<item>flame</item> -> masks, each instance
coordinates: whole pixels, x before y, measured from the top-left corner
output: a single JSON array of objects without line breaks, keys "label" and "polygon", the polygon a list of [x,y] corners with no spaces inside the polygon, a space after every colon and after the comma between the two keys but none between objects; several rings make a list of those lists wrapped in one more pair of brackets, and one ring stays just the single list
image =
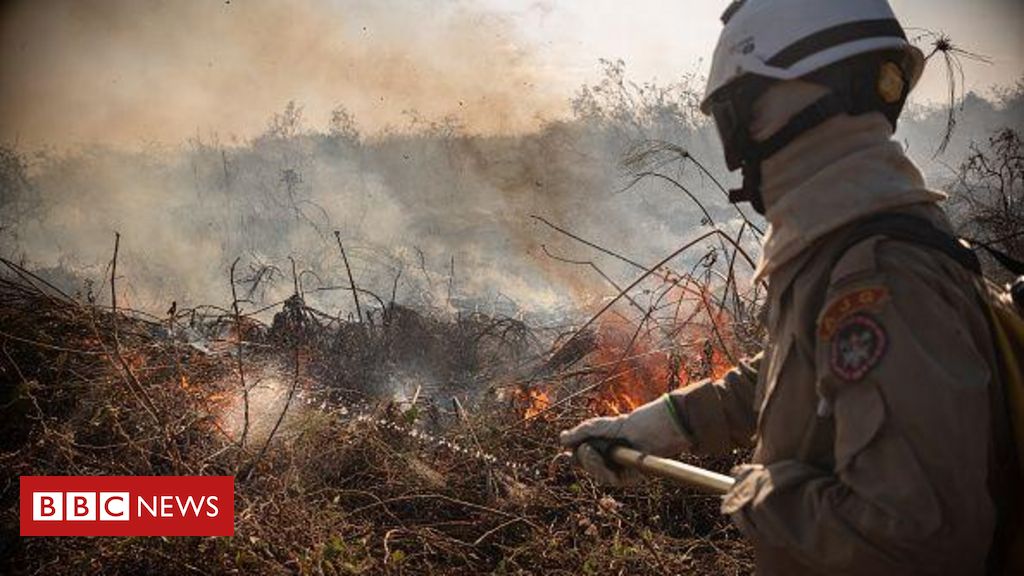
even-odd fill
[{"label": "flame", "polygon": [[710,360],[710,379],[720,379],[728,372],[734,368],[733,363],[729,358],[724,351],[719,348],[714,348]]},{"label": "flame", "polygon": [[[667,353],[654,351],[648,338],[644,337],[633,338],[635,330],[618,319],[602,323],[599,330],[598,347],[592,355],[592,360],[597,364],[605,367],[603,382],[598,388],[598,392],[591,400],[591,409],[598,414],[610,414],[615,415],[631,411],[667,391],[673,381],[670,357]],[[685,382],[689,379],[684,374],[680,381]]]},{"label": "flame", "polygon": [[665,393],[705,378],[718,379],[725,375],[733,366],[731,351],[736,348],[731,318],[725,311],[710,312],[715,308],[705,298],[691,315],[680,318],[683,329],[677,331],[669,338],[654,330],[637,332],[635,325],[620,317],[609,317],[598,326],[598,346],[589,356],[591,366],[603,368],[599,373],[602,379],[590,401],[590,409],[597,414],[614,415],[629,412]]},{"label": "flame", "polygon": [[522,412],[524,418],[531,419],[540,415],[551,406],[551,401],[547,392],[540,388],[536,387],[524,387],[517,390],[516,395],[516,399],[517,403],[524,407]]}]

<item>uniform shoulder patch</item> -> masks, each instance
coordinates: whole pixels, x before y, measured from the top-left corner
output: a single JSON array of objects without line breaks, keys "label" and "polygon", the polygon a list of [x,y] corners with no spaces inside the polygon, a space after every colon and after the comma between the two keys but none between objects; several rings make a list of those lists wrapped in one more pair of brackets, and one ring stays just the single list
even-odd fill
[{"label": "uniform shoulder patch", "polygon": [[829,354],[829,362],[832,373],[842,380],[850,382],[859,381],[881,361],[887,351],[888,343],[887,334],[883,326],[871,315],[864,313],[857,313],[848,316],[839,323],[831,339]]},{"label": "uniform shoulder patch", "polygon": [[879,286],[861,288],[850,291],[837,298],[833,298],[831,302],[824,311],[818,324],[819,330],[819,337],[823,340],[830,340],[840,326],[848,318],[860,312],[876,310],[889,299],[889,292],[887,288]]}]

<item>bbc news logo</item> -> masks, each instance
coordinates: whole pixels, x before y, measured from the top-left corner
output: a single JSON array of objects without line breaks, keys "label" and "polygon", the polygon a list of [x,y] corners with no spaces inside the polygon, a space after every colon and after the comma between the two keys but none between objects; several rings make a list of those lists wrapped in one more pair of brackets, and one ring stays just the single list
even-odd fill
[{"label": "bbc news logo", "polygon": [[[51,521],[96,521],[129,521],[130,517],[129,505],[130,492],[33,492],[32,497],[32,520],[36,522]],[[140,499],[140,505],[145,501]]]},{"label": "bbc news logo", "polygon": [[22,536],[230,536],[234,534],[234,478],[229,476],[196,477],[136,476],[21,476],[20,481],[20,532]]}]

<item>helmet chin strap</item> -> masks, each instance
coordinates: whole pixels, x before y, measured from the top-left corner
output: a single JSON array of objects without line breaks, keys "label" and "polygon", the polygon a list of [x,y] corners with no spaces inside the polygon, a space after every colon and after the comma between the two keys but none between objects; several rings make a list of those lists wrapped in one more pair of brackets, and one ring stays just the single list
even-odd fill
[{"label": "helmet chin strap", "polygon": [[765,206],[761,188],[762,182],[762,162],[772,157],[805,133],[819,126],[830,119],[850,111],[848,103],[834,92],[830,92],[799,112],[782,128],[765,141],[749,144],[742,164],[743,182],[742,188],[729,191],[730,203],[749,202],[757,213],[765,215]]}]

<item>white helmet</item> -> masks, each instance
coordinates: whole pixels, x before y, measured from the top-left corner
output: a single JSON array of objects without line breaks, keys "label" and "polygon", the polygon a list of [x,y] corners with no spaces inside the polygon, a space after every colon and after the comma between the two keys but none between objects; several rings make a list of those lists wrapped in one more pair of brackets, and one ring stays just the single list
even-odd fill
[{"label": "white helmet", "polygon": [[910,43],[887,0],[735,0],[722,17],[725,25],[714,54],[706,92],[701,108],[707,114],[712,96],[741,77],[750,74],[778,80],[789,80],[799,78],[825,67],[858,55],[881,50],[908,50],[913,62],[907,78],[912,89],[923,72],[925,58],[921,51]]},{"label": "white helmet", "polygon": [[[895,128],[908,94],[921,77],[925,60],[923,53],[911,44],[886,0],[735,0],[721,17],[725,25],[714,54],[707,90],[701,106],[702,111],[713,116],[721,138],[728,168],[732,170],[744,169],[744,188],[729,193],[732,202],[750,202],[758,212],[765,212],[760,187],[760,164],[810,130],[839,114],[857,115],[872,112],[882,112]],[[753,141],[748,133],[754,101],[774,82],[806,78],[830,89],[828,94],[795,115],[789,123],[765,141]]]}]

